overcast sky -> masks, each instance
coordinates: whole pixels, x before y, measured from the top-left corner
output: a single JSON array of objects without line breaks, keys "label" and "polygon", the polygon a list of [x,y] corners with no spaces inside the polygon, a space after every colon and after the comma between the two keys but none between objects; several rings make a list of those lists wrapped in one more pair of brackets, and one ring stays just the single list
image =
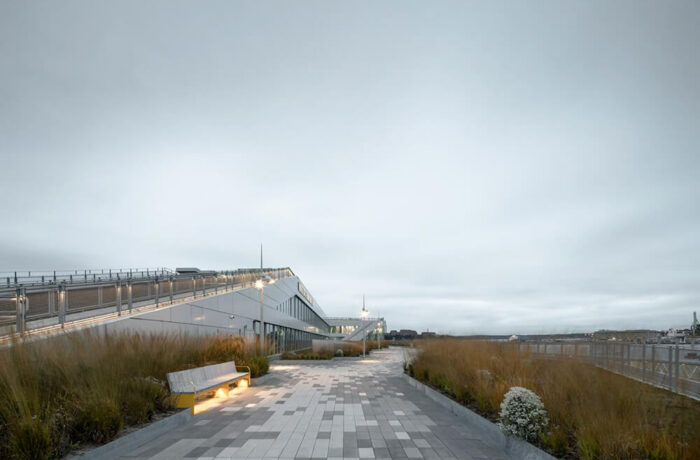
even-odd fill
[{"label": "overcast sky", "polygon": [[364,292],[371,312],[385,316],[389,327],[460,333],[568,332],[612,328],[688,326],[700,304],[700,11],[699,1],[483,1],[479,2],[335,1],[161,1],[0,1],[0,271],[147,266],[229,268],[256,266],[260,242],[265,244],[265,266],[291,266],[330,316],[358,314]]}]

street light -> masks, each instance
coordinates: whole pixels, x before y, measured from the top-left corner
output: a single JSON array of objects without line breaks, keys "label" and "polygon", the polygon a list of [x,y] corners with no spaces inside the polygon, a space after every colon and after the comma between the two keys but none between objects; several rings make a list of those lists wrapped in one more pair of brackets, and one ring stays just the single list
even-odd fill
[{"label": "street light", "polygon": [[264,290],[265,284],[273,284],[275,280],[263,273],[263,247],[261,243],[260,254],[260,278],[255,281],[255,286],[260,292],[259,298],[260,304],[260,329],[259,333],[260,349],[261,355],[264,351],[265,330],[264,315]]},{"label": "street light", "polygon": [[361,319],[365,320],[368,316],[369,315],[369,311],[366,309],[365,302],[365,297],[363,294],[363,306],[361,312]]},{"label": "street light", "polygon": [[[365,302],[365,297],[363,293],[363,306],[361,312],[361,319],[364,320],[368,317],[369,313],[370,312],[366,309]],[[367,335],[365,330],[365,334],[363,336],[363,357],[367,356],[366,355],[366,337]],[[365,328],[364,324],[359,327]]]}]

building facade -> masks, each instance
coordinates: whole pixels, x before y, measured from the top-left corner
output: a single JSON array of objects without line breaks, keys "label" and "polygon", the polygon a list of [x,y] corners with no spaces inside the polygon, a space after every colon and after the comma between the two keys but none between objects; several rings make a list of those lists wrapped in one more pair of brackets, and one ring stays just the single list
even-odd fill
[{"label": "building facade", "polygon": [[359,340],[370,335],[377,336],[386,330],[384,319],[329,318],[299,278],[290,268],[272,269],[240,269],[226,272],[202,271],[195,268],[185,268],[172,271],[163,268],[156,271],[109,271],[44,275],[30,274],[6,279],[6,287],[0,287],[0,336],[58,333],[72,328],[99,327],[107,331],[126,331],[150,333],[216,334],[241,336],[251,340],[259,340],[262,323],[265,327],[263,336],[272,354],[309,348],[313,340],[351,339]]}]

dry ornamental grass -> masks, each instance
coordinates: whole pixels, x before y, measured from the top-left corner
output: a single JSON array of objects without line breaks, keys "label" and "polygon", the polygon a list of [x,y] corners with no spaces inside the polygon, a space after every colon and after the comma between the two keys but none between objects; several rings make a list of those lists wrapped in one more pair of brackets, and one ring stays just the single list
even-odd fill
[{"label": "dry ornamental grass", "polygon": [[61,457],[80,444],[99,444],[111,440],[124,426],[141,424],[151,420],[154,414],[171,410],[166,374],[173,371],[233,360],[239,365],[249,365],[254,377],[267,372],[267,358],[257,355],[254,347],[240,338],[215,336],[199,337],[166,335],[106,334],[88,331],[30,343],[17,343],[8,349],[0,350],[0,458],[36,459]]},{"label": "dry ornamental grass", "polygon": [[439,389],[493,421],[497,421],[500,405],[506,392],[513,386],[529,388],[540,396],[550,418],[550,431],[538,441],[540,446],[560,458],[606,459],[671,459],[694,460],[700,458],[700,402],[653,387],[572,359],[541,359],[518,351],[512,344],[492,342],[454,339],[415,341],[420,351],[407,370],[415,377]]}]

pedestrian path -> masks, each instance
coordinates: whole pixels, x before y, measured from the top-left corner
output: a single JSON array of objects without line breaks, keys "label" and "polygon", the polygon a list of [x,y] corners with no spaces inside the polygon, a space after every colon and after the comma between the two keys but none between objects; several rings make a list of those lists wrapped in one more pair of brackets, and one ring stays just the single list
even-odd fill
[{"label": "pedestrian path", "polygon": [[365,359],[346,358],[329,361],[278,361],[271,368],[271,374],[264,384],[238,391],[226,400],[212,401],[212,406],[198,414],[187,424],[124,455],[128,459],[244,459],[316,459],[323,458],[352,459],[370,458],[483,459],[507,459],[504,449],[491,446],[481,440],[467,424],[410,386],[402,376],[403,350],[398,347],[387,350],[375,351]]}]

